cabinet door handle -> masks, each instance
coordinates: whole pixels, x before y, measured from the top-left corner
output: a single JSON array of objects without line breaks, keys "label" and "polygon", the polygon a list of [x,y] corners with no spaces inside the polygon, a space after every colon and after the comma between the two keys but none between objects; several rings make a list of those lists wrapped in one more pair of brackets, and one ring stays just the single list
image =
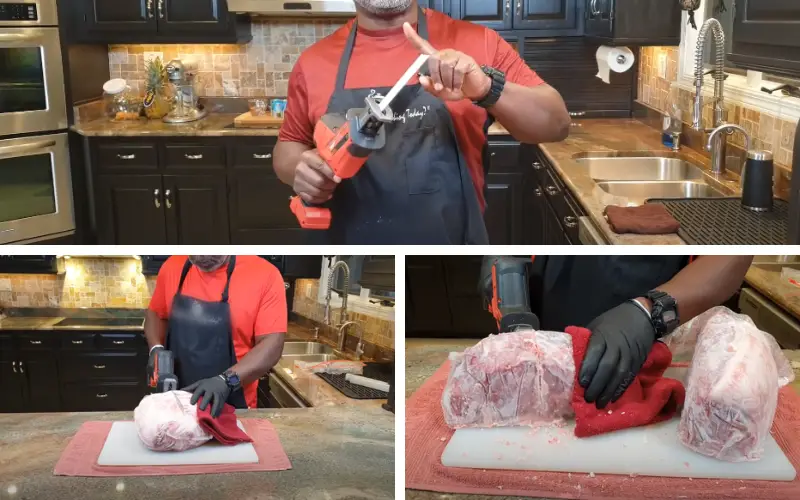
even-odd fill
[{"label": "cabinet door handle", "polygon": [[258,160],[267,159],[273,158],[271,153],[263,154],[254,153],[253,156],[254,159],[260,159]]},{"label": "cabinet door handle", "polygon": [[101,394],[96,394],[96,398],[102,399],[107,397],[108,395],[105,393]]},{"label": "cabinet door handle", "polygon": [[136,159],[136,155],[134,154],[117,154],[118,159],[127,161],[134,160]]},{"label": "cabinet door handle", "polygon": [[42,341],[38,340],[30,340],[30,343],[33,345],[41,345],[42,343]]},{"label": "cabinet door handle", "polygon": [[105,369],[106,367],[106,365],[94,365],[92,366],[96,369]]},{"label": "cabinet door handle", "polygon": [[154,193],[154,203],[156,208],[161,208],[160,195],[160,191],[159,189],[155,189],[153,195]]},{"label": "cabinet door handle", "polygon": [[585,116],[586,112],[584,111],[581,111],[577,112],[571,112],[568,114],[572,117],[581,117]]},{"label": "cabinet door handle", "polygon": [[189,160],[202,160],[204,157],[204,155],[202,154],[185,154],[184,157]]},{"label": "cabinet door handle", "polygon": [[590,10],[592,17],[595,17],[599,15],[599,10],[597,7],[597,0],[591,0],[590,5]]},{"label": "cabinet door handle", "polygon": [[172,207],[171,196],[171,191],[172,190],[168,189],[165,192],[165,199],[166,207],[169,209],[173,208]]},{"label": "cabinet door handle", "polygon": [[120,340],[118,341],[112,341],[113,344],[118,345],[124,345],[125,343],[125,341]]},{"label": "cabinet door handle", "polygon": [[496,152],[495,151],[491,151],[493,152],[490,152],[490,156],[492,157],[496,156]]},{"label": "cabinet door handle", "polygon": [[566,216],[563,220],[566,227],[569,228],[573,228],[577,226],[578,224],[577,218],[573,216]]},{"label": "cabinet door handle", "polygon": [[83,340],[71,340],[72,344],[76,345],[80,345],[83,344]]},{"label": "cabinet door handle", "polygon": [[542,190],[539,188],[535,188],[534,191],[534,195],[538,197],[541,197],[543,194]]},{"label": "cabinet door handle", "polygon": [[17,363],[18,362],[14,361],[12,363],[12,369],[15,374],[18,373],[17,366],[16,368]]},{"label": "cabinet door handle", "polygon": [[159,18],[164,20],[165,16],[165,0],[159,0],[159,7],[158,5],[159,11]]},{"label": "cabinet door handle", "polygon": [[507,0],[505,4],[505,9],[507,15],[510,12],[511,4],[510,0]]},{"label": "cabinet door handle", "polygon": [[18,362],[19,373],[21,374],[25,374],[23,362]]},{"label": "cabinet door handle", "polygon": [[542,169],[542,165],[540,162],[536,161],[532,163],[532,167],[536,170],[540,170]]},{"label": "cabinet door handle", "polygon": [[517,16],[518,18],[521,17],[521,9],[522,5],[521,1],[518,1],[516,5],[517,9]]},{"label": "cabinet door handle", "polygon": [[153,19],[154,15],[153,10],[154,4],[154,0],[148,0],[147,5],[147,16],[149,19]]},{"label": "cabinet door handle", "polygon": [[552,186],[547,186],[546,185],[545,190],[548,195],[553,196],[558,195],[559,191],[557,187],[550,185]]}]

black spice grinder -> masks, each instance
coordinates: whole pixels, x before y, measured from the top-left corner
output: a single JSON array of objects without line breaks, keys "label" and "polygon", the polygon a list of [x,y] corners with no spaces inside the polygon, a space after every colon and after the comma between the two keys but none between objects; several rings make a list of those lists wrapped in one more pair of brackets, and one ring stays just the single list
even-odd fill
[{"label": "black spice grinder", "polygon": [[395,403],[394,399],[395,387],[395,375],[394,364],[392,364],[392,377],[390,383],[390,387],[388,395],[387,402],[381,407],[384,409],[392,413],[395,413]]},{"label": "black spice grinder", "polygon": [[772,153],[764,151],[756,151],[752,150],[747,152],[747,160],[742,175],[743,194],[742,195],[742,206],[749,210],[757,212],[764,212],[773,210],[773,187],[774,165]]}]

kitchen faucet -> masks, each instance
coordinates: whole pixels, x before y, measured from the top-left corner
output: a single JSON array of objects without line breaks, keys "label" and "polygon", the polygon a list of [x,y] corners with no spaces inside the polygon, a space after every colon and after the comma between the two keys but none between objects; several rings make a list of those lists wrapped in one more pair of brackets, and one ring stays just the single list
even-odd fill
[{"label": "kitchen faucet", "polygon": [[349,267],[345,261],[337,261],[332,267],[329,274],[326,292],[326,303],[324,313],[324,321],[326,325],[331,325],[331,305],[333,282],[337,272],[340,268],[343,269],[344,277],[342,300],[342,305],[340,311],[339,323],[342,324],[347,321],[347,304],[349,288],[350,272]]},{"label": "kitchen faucet", "polygon": [[338,331],[338,349],[340,353],[344,352],[345,343],[346,337],[345,333],[348,326],[354,326],[357,331],[359,340],[355,352],[355,360],[360,361],[361,357],[364,353],[363,346],[363,340],[364,330],[359,322],[355,321],[347,321],[339,326]]},{"label": "kitchen faucet", "polygon": [[[725,36],[721,25],[717,19],[710,18],[703,25],[699,32],[695,56],[695,82],[696,92],[693,110],[693,130],[707,132],[718,132],[710,135],[708,149],[712,157],[712,173],[719,175],[724,173],[727,149],[727,135],[733,131],[723,129],[726,133],[719,133],[720,129],[725,123],[724,94],[724,83],[726,76],[724,72],[725,58]],[[713,37],[715,54],[715,66],[713,71],[714,87],[713,108],[714,112],[712,129],[708,129],[702,126],[702,117],[703,103],[702,90],[704,75],[704,49],[710,32]]]},{"label": "kitchen faucet", "polygon": [[[723,124],[712,130],[708,138],[706,148],[712,155],[712,164],[715,164],[715,154],[718,155],[718,149],[715,153],[714,144],[718,141],[718,137],[731,134],[736,131],[741,132],[745,138],[745,150],[746,152],[750,150],[751,138],[747,131],[739,125],[731,124],[724,124]],[[723,156],[722,160],[723,170],[725,164]]]}]

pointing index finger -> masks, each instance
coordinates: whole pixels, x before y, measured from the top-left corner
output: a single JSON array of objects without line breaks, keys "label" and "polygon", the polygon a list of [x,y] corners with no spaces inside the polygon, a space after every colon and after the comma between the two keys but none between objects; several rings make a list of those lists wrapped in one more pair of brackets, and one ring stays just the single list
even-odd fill
[{"label": "pointing index finger", "polygon": [[404,33],[405,35],[412,45],[422,54],[429,55],[433,55],[437,53],[437,50],[427,41],[422,38],[418,34],[410,24],[407,22],[403,24]]}]

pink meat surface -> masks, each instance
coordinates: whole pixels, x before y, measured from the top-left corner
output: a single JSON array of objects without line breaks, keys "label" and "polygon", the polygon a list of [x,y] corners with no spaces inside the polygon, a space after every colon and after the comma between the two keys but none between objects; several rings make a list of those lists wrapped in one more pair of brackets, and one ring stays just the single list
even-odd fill
[{"label": "pink meat surface", "polygon": [[512,426],[546,424],[560,421],[572,415],[570,404],[575,370],[570,336],[561,332],[525,331],[490,336],[462,353],[451,355],[451,369],[442,399],[445,421],[450,428]]},{"label": "pink meat surface", "polygon": [[169,392],[150,395],[145,397],[134,411],[134,420],[140,440],[149,448],[155,451],[182,451],[198,447],[211,440],[212,436],[208,433],[198,424],[196,406],[189,403],[193,394],[183,391],[173,391]]},{"label": "pink meat surface", "polygon": [[736,314],[725,308],[719,307],[702,314],[677,330],[668,342],[680,349],[695,348],[688,376],[686,401],[679,426],[679,440],[687,447],[701,454],[730,462],[755,461],[762,457],[766,440],[773,422],[777,405],[779,388],[794,379],[791,367],[773,337],[757,328],[749,317]]}]

